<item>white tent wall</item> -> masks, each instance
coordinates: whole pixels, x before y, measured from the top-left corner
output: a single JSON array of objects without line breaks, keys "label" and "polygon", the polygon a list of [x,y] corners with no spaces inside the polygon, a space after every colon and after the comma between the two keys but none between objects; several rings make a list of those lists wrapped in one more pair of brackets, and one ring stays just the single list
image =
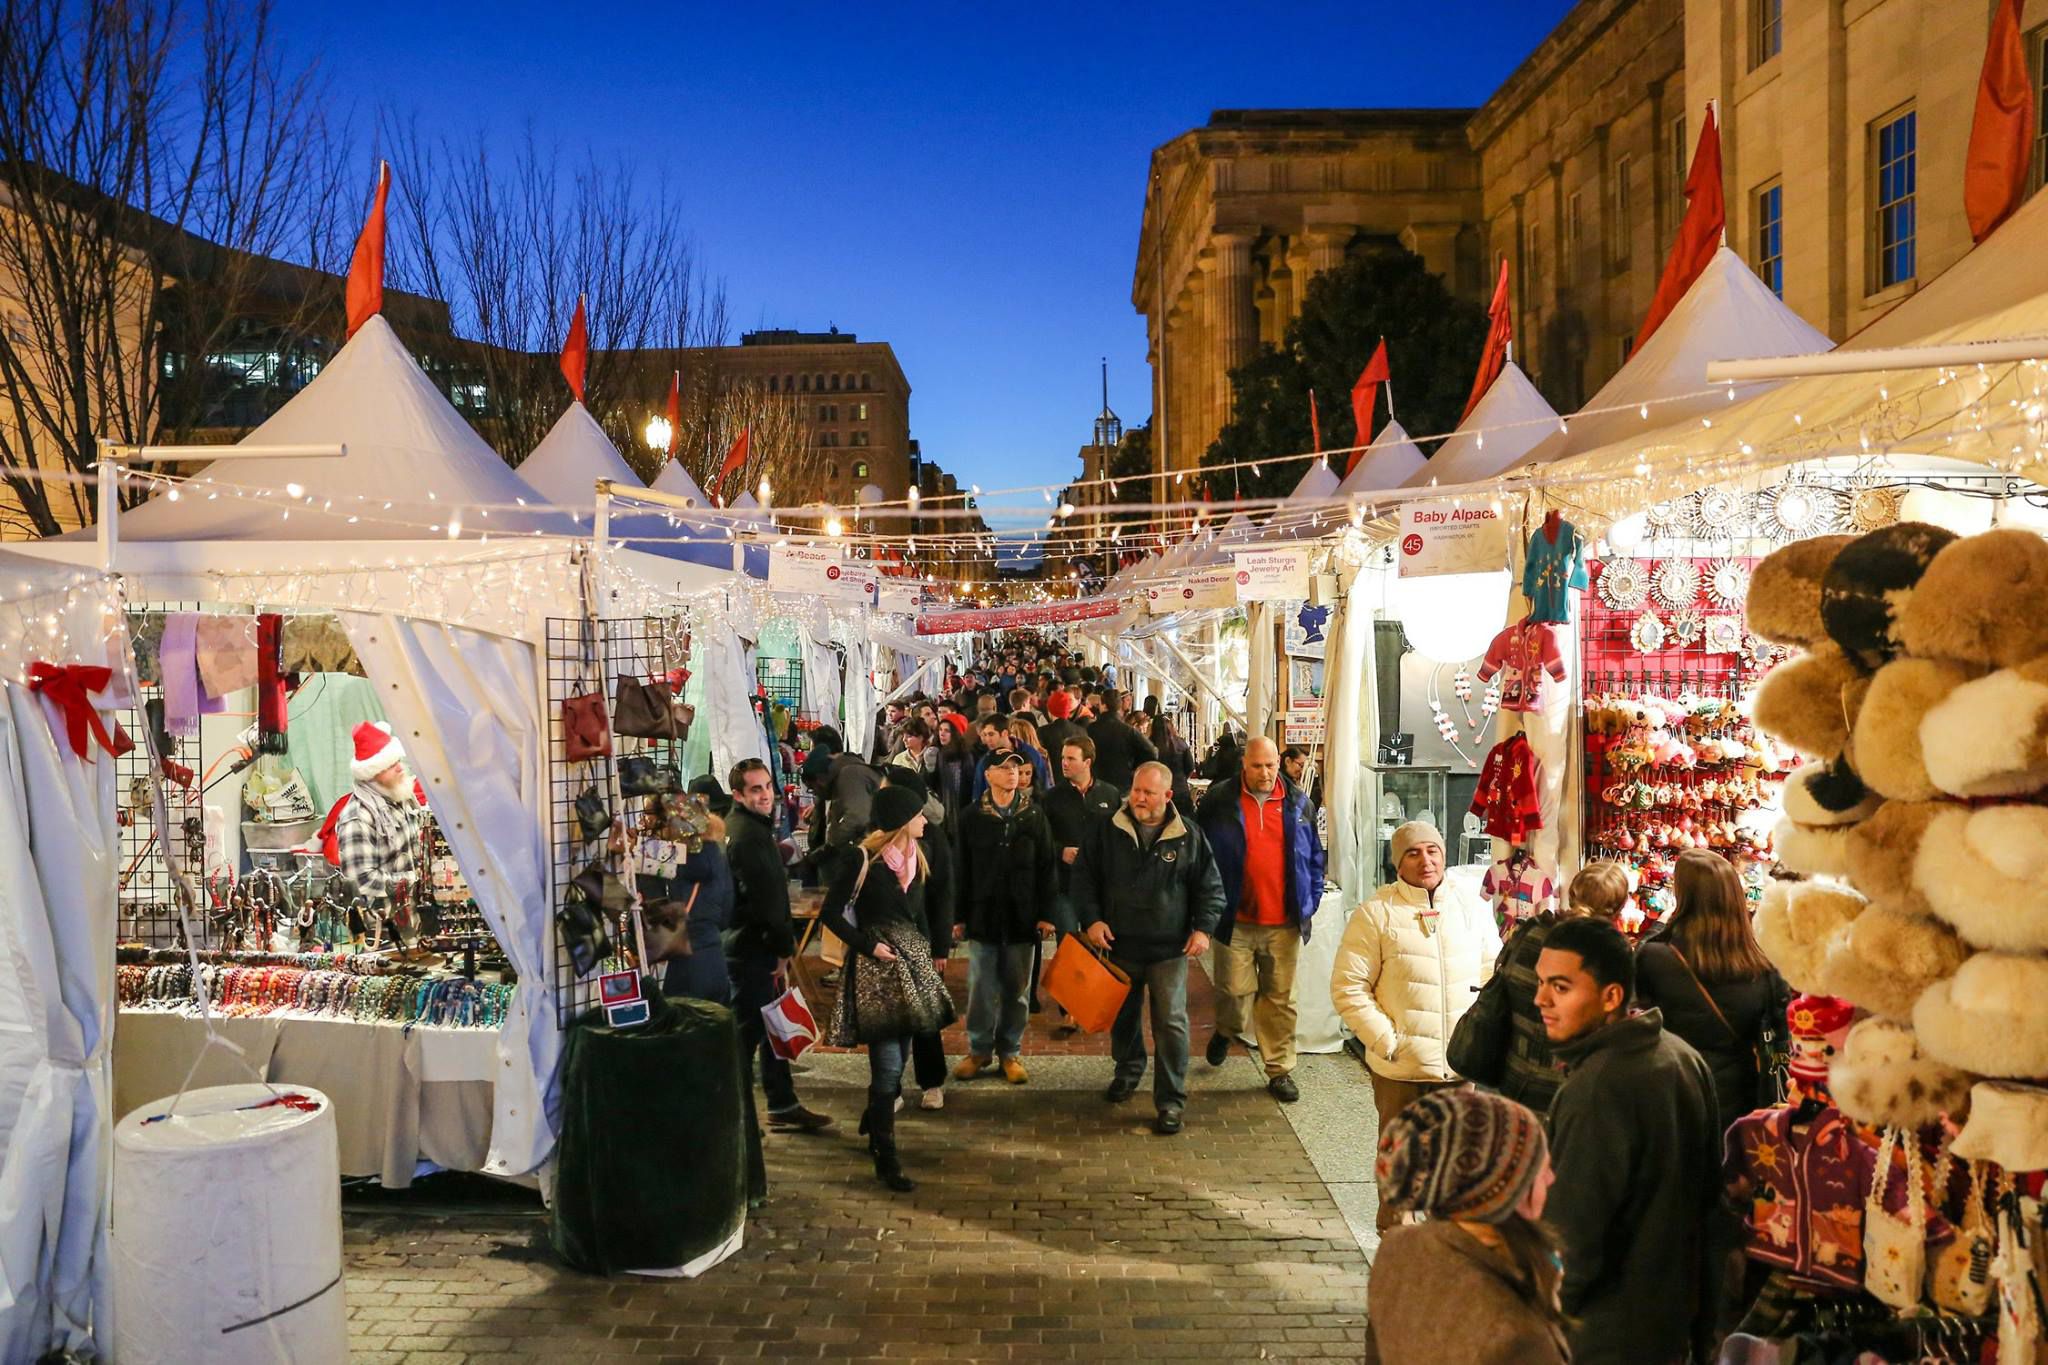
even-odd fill
[{"label": "white tent wall", "polygon": [[1409,488],[1458,485],[1489,480],[1513,467],[1556,431],[1557,413],[1533,386],[1517,364],[1507,363],[1471,413],[1403,486]]},{"label": "white tent wall", "polygon": [[342,620],[415,771],[482,913],[520,977],[510,1012],[498,1039],[488,1173],[512,1177],[535,1171],[552,1153],[558,1124],[557,1067],[561,1044],[553,1002],[553,918],[549,908],[551,869],[545,756],[547,743],[537,651],[529,642],[388,614],[344,613]]},{"label": "white tent wall", "polygon": [[1324,796],[1328,830],[1328,876],[1345,891],[1347,906],[1359,903],[1371,892],[1370,841],[1364,837],[1370,826],[1360,808],[1367,762],[1378,751],[1376,677],[1371,663],[1372,619],[1368,573],[1356,570],[1343,575],[1343,598],[1333,618],[1326,660],[1326,744],[1324,762]]}]

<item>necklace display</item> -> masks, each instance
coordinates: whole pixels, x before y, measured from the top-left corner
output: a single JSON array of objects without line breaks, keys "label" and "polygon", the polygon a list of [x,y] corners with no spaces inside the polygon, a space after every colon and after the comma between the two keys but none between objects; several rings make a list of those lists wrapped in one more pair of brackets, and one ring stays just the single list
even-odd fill
[{"label": "necklace display", "polygon": [[428,977],[409,973],[370,974],[350,969],[357,964],[316,966],[201,964],[197,989],[189,963],[156,965],[124,964],[117,967],[117,1001],[122,1009],[197,1014],[198,991],[203,991],[213,1011],[225,1017],[286,1016],[346,1019],[367,1023],[496,1029],[504,1024],[515,988],[511,984],[481,983],[459,976]]}]

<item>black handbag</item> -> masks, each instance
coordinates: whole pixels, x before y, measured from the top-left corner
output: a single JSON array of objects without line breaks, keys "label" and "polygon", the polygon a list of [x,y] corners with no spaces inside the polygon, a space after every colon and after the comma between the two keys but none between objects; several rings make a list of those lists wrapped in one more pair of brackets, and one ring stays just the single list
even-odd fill
[{"label": "black handbag", "polygon": [[[1490,1086],[1498,1086],[1504,1077],[1513,1031],[1513,1009],[1507,993],[1506,972],[1497,964],[1495,972],[1480,989],[1473,1003],[1458,1020],[1446,1049],[1446,1062],[1457,1075]],[[1502,963],[1508,957],[1504,949]]]},{"label": "black handbag", "polygon": [[622,794],[628,796],[659,796],[681,791],[683,785],[677,768],[673,765],[657,763],[653,757],[646,755],[631,755],[619,760],[619,776]]},{"label": "black handbag", "polygon": [[686,739],[694,716],[694,708],[675,700],[667,681],[643,681],[629,675],[619,675],[613,701],[613,730],[619,735],[658,740],[679,741]]},{"label": "black handbag", "polygon": [[608,805],[598,787],[592,784],[579,794],[574,801],[573,812],[579,828],[583,843],[595,840],[606,832],[614,821]]},{"label": "black handbag", "polygon": [[570,881],[567,899],[590,907],[594,912],[614,915],[623,914],[631,904],[630,890],[618,875],[608,870],[601,859],[589,863]]},{"label": "black handbag", "polygon": [[576,895],[570,895],[556,916],[557,929],[568,952],[575,975],[579,979],[590,974],[612,951],[612,943],[604,919],[592,903]]}]

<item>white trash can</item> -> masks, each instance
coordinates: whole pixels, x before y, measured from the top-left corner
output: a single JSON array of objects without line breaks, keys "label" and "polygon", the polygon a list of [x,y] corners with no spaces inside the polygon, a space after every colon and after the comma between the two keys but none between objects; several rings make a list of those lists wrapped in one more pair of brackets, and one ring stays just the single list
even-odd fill
[{"label": "white trash can", "polygon": [[175,1105],[168,1096],[127,1115],[116,1125],[111,1243],[114,1311],[114,1360],[120,1365],[252,1365],[283,1360],[302,1365],[344,1364],[349,1356],[343,1280],[337,1129],[327,1096],[303,1086],[249,1084],[190,1090]]}]

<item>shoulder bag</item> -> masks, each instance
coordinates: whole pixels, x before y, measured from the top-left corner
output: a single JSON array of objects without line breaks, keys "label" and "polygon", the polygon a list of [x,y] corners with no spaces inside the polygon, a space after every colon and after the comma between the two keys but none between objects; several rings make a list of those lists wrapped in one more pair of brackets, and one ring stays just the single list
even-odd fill
[{"label": "shoulder bag", "polygon": [[1477,996],[1456,1024],[1446,1050],[1446,1063],[1458,1076],[1490,1086],[1498,1086],[1504,1077],[1513,1031],[1513,1009],[1507,993],[1506,975],[1498,963],[1492,977],[1478,989]]},{"label": "shoulder bag", "polygon": [[[1898,1129],[1886,1126],[1876,1156],[1876,1167],[1867,1199],[1864,1220],[1865,1288],[1876,1298],[1903,1312],[1918,1306],[1926,1276],[1926,1215],[1918,1141],[1909,1132],[1900,1143]],[[1906,1167],[1903,1215],[1894,1215],[1886,1209],[1885,1192],[1892,1173],[1894,1145],[1904,1146]]]},{"label": "shoulder bag", "polygon": [[1757,1038],[1744,1039],[1732,1026],[1707,987],[1692,968],[1681,950],[1668,937],[1658,940],[1679,963],[1724,1030],[1738,1046],[1747,1045],[1751,1051],[1756,1084],[1754,1108],[1771,1108],[1783,1103],[1787,1093],[1786,1081],[1789,1073],[1789,1043],[1784,1013],[1786,1001],[1779,999],[1781,993],[1775,986],[1770,990]]},{"label": "shoulder bag", "polygon": [[[834,1046],[852,1047],[941,1030],[956,1017],[951,995],[934,965],[928,941],[912,927],[892,925],[888,932],[875,934],[878,941],[889,945],[896,954],[896,961],[885,961],[867,954],[849,954],[842,972],[838,1005],[834,1015]],[[873,858],[865,857],[844,912],[852,924],[854,905]]]}]

